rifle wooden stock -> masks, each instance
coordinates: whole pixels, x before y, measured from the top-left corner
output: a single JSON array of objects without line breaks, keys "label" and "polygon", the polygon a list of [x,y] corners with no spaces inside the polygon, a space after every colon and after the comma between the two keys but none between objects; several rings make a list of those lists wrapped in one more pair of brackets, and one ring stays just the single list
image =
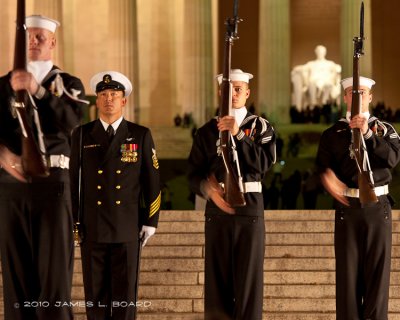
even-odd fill
[{"label": "rifle wooden stock", "polygon": [[[363,153],[368,151],[364,150],[363,151],[361,131],[357,127],[352,130],[352,144],[351,148],[353,157],[357,164],[358,172],[358,183],[360,204],[364,205],[377,202],[378,200],[374,191],[374,187],[369,176],[369,171],[365,171],[363,167]],[[364,9],[363,3],[362,2],[360,13],[360,36],[353,39],[354,44],[353,65],[353,78],[352,95],[351,118],[361,113],[361,103],[359,83],[359,60],[363,52],[363,42],[364,38],[363,31]]]},{"label": "rifle wooden stock", "polygon": [[[43,154],[41,153],[29,122],[28,119],[28,115],[26,107],[28,102],[28,94],[26,90],[21,90],[16,92],[14,107],[19,121],[22,133],[22,151],[21,160],[24,174],[31,177],[43,177],[49,175],[49,171]],[[27,70],[26,61],[26,36],[25,13],[25,0],[18,0],[17,5],[16,37],[15,42],[14,70]]]},{"label": "rifle wooden stock", "polygon": [[363,151],[361,145],[361,133],[359,129],[352,129],[353,147],[352,145],[355,161],[357,162],[358,172],[358,179],[359,197],[361,205],[366,205],[372,203],[376,203],[378,200],[374,191],[374,187],[370,181],[369,172],[363,170],[362,163],[363,163],[362,156]]},{"label": "rifle wooden stock", "polygon": [[27,120],[27,113],[25,107],[16,107],[16,111],[18,114],[18,118],[20,123],[21,129],[24,133],[22,135],[22,150],[21,161],[23,169],[25,175],[32,177],[44,177],[49,175],[48,169],[44,162],[45,161],[39,150],[37,144]]},{"label": "rifle wooden stock", "polygon": [[225,167],[224,190],[224,200],[229,203],[231,207],[238,207],[245,206],[246,204],[243,193],[240,189],[239,184],[238,178],[231,164],[230,159],[229,150],[226,148],[222,148],[222,155],[224,162]]},{"label": "rifle wooden stock", "polygon": [[[223,77],[220,89],[221,91],[219,114],[220,118],[229,115],[232,101],[232,85],[230,81],[231,61],[231,49],[233,44],[233,40],[237,38],[237,26],[239,19],[237,16],[237,10],[238,6],[237,1],[234,4],[234,18],[227,19],[226,23],[227,29],[225,39],[224,48],[223,71]],[[222,131],[220,137],[220,146],[225,167],[224,190],[224,200],[233,207],[240,207],[246,205],[243,192],[241,190],[239,184],[238,176],[235,172],[232,163],[230,151],[231,150],[230,135],[230,131]]]},{"label": "rifle wooden stock", "polygon": [[369,204],[378,202],[378,200],[373,187],[371,183],[367,172],[363,171],[358,173],[359,196],[359,197],[361,205],[367,205]]}]

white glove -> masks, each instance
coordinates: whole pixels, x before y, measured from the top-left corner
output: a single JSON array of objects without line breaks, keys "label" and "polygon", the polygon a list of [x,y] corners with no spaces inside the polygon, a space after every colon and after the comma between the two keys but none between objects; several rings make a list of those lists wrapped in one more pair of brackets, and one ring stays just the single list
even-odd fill
[{"label": "white glove", "polygon": [[156,228],[151,226],[147,226],[143,225],[141,230],[139,234],[139,238],[142,239],[142,246],[143,248],[146,244],[149,238],[155,234]]}]

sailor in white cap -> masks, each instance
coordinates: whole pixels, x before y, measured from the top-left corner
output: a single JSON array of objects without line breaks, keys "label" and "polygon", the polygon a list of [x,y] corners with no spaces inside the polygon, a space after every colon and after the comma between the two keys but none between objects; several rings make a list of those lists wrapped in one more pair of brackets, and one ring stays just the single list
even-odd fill
[{"label": "sailor in white cap", "polygon": [[375,83],[375,81],[371,79],[365,77],[359,76],[359,90],[361,94],[362,99],[359,99],[362,101],[360,113],[361,118],[356,117],[353,122],[350,121],[352,100],[352,95],[353,77],[346,78],[341,81],[342,86],[344,91],[344,101],[347,105],[346,118],[350,123],[350,127],[356,127],[357,121],[359,124],[361,120],[364,128],[363,132],[367,132],[367,123],[370,116],[369,110],[369,106],[372,101],[373,96],[372,95],[372,87]]},{"label": "sailor in white cap", "polygon": [[32,15],[25,18],[28,32],[28,59],[27,72],[23,70],[14,70],[11,79],[11,83],[14,90],[27,90],[30,94],[38,99],[42,99],[46,94],[46,88],[42,84],[51,80],[50,93],[59,96],[65,95],[75,101],[87,104],[88,103],[84,98],[84,91],[82,87],[79,83],[72,85],[68,82],[69,75],[62,71],[52,63],[52,53],[56,46],[56,39],[55,32],[60,23],[53,19],[40,15]]},{"label": "sailor in white cap", "polygon": [[28,32],[28,45],[27,43],[28,63],[27,67],[29,72],[15,71],[12,78],[13,87],[17,89],[28,89],[31,95],[37,94],[40,96],[44,94],[44,90],[39,86],[44,79],[53,68],[52,53],[56,45],[56,38],[55,34],[56,28],[61,24],[57,21],[40,15],[34,15],[26,17],[26,24]]},{"label": "sailor in white cap", "polygon": [[99,73],[98,73],[91,78],[90,82],[90,86],[92,90],[96,93],[109,89],[119,91],[123,91],[124,97],[128,97],[132,91],[132,85],[130,81],[126,76],[121,73],[114,71],[104,71]]},{"label": "sailor in white cap", "polygon": [[[81,80],[61,70],[53,64],[52,53],[56,45],[55,33],[58,22],[38,15],[26,17],[28,36],[27,49],[28,61],[27,70],[15,70],[0,78],[0,150],[0,162],[10,163],[8,170],[0,168],[0,192],[4,202],[0,206],[1,249],[5,259],[1,259],[4,282],[4,319],[72,319],[72,308],[66,306],[58,307],[57,302],[71,302],[71,294],[73,266],[73,239],[71,233],[73,225],[69,187],[70,136],[72,129],[79,125],[84,105],[85,92]],[[22,182],[24,173],[20,164],[22,130],[14,112],[15,91],[24,90],[31,96],[26,100],[28,121],[31,125],[39,146],[45,154],[50,173],[48,177],[34,178],[28,183]],[[45,300],[49,303],[45,308],[33,308],[22,303]],[[19,302],[21,307],[15,308],[15,302]],[[10,153],[12,162],[7,158]],[[21,175],[14,174],[18,170]]]},{"label": "sailor in white cap", "polygon": [[[249,80],[253,78],[252,74],[244,72],[240,69],[232,69],[230,73],[230,80],[232,84],[232,108],[230,111],[230,116],[220,119],[219,118],[218,127],[220,131],[227,130],[232,130],[232,134],[235,136],[239,131],[239,126],[242,122],[246,116],[248,111],[245,104],[250,95]],[[220,86],[222,82],[222,74],[219,74],[216,78]]]},{"label": "sailor in white cap", "polygon": [[[199,129],[195,135],[189,158],[189,186],[193,192],[207,200],[206,210],[205,241],[205,288],[204,297],[205,319],[230,319],[236,314],[242,319],[262,319],[263,293],[264,228],[264,208],[261,182],[265,174],[276,161],[275,142],[275,133],[268,121],[247,111],[246,102],[250,95],[249,82],[253,75],[238,69],[231,69],[230,80],[233,86],[231,115],[212,119]],[[236,154],[232,167],[243,180],[243,184],[239,182],[243,189],[246,206],[233,208],[224,200],[222,184],[225,180],[224,160],[231,161],[233,159],[222,159],[220,147],[220,131],[230,130],[231,136],[230,141],[233,147],[231,151]],[[219,85],[222,81],[222,75],[217,75]]]},{"label": "sailor in white cap", "polygon": [[[231,69],[230,76],[230,80],[233,81],[239,81],[249,83],[249,80],[253,78],[253,75],[249,73],[245,72],[244,72],[240,69]],[[221,85],[223,76],[224,75],[220,74],[216,76],[218,83],[220,85]]]},{"label": "sailor in white cap", "polygon": [[[132,85],[127,77],[117,71],[105,71],[94,75],[90,81],[90,86],[97,96],[96,103],[99,118],[75,129],[72,136],[71,167],[71,192],[75,224],[79,222],[83,229],[81,248],[85,299],[93,304],[87,304],[87,320],[102,319],[134,319],[135,305],[137,299],[135,283],[136,284],[139,246],[144,246],[151,236],[155,233],[158,221],[161,198],[159,176],[159,165],[153,140],[149,129],[124,119],[123,112],[127,102],[127,97],[132,93]],[[127,301],[129,305],[118,305]]]},{"label": "sailor in white cap", "polygon": [[[391,208],[393,201],[389,193],[389,184],[392,179],[391,169],[395,167],[400,161],[400,141],[399,136],[393,126],[387,122],[370,115],[369,106],[372,100],[372,86],[376,83],[372,79],[360,77],[358,92],[361,106],[360,114],[354,116],[350,119],[352,103],[353,85],[353,78],[347,78],[342,81],[344,92],[344,101],[347,106],[347,115],[322,133],[317,155],[317,165],[324,187],[335,199],[335,216],[336,223],[335,234],[336,284],[336,314],[338,319],[387,319],[388,315],[389,283],[390,276],[392,227],[391,220]],[[358,180],[358,167],[349,149],[352,137],[351,129],[360,128],[362,141],[363,157],[362,169],[370,173],[371,180],[378,203],[361,204]]]},{"label": "sailor in white cap", "polygon": [[26,24],[27,28],[36,28],[45,29],[51,32],[51,33],[55,33],[56,29],[56,28],[60,26],[60,23],[56,20],[40,15],[31,15],[27,17],[26,18]]}]

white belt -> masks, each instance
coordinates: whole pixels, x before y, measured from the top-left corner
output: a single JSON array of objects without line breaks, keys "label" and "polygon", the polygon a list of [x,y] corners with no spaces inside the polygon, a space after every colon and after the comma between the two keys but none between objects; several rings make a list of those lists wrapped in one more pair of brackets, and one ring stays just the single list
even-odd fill
[{"label": "white belt", "polygon": [[[244,189],[244,193],[248,193],[252,192],[261,193],[262,191],[262,186],[261,182],[260,182],[254,181],[256,182],[247,182],[243,183]],[[220,183],[221,187],[224,188],[224,183]]]},{"label": "white belt", "polygon": [[50,155],[49,160],[49,167],[55,167],[65,169],[69,169],[69,166],[70,158],[61,154],[62,155]]},{"label": "white belt", "polygon": [[[347,189],[343,191],[343,195],[349,197],[355,198],[359,198],[359,189],[349,188],[347,188]],[[376,196],[378,196],[385,195],[389,193],[389,187],[388,185],[384,185],[384,186],[375,187],[374,190]]]},{"label": "white belt", "polygon": [[244,185],[244,193],[254,192],[259,193],[263,192],[262,191],[262,186],[261,182],[245,182]]}]

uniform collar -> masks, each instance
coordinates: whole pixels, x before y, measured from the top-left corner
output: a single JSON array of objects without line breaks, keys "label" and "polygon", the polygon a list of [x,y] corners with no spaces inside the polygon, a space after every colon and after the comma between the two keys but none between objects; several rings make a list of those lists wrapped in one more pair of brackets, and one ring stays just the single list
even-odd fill
[{"label": "uniform collar", "polygon": [[30,61],[27,66],[27,70],[31,73],[32,73],[38,83],[41,84],[44,79],[46,76],[51,70],[53,66],[53,62],[50,60],[46,61]]},{"label": "uniform collar", "polygon": [[241,124],[245,118],[247,114],[247,110],[245,106],[242,107],[238,109],[233,109],[231,110],[232,116],[234,116],[238,126],[240,127]]},{"label": "uniform collar", "polygon": [[[114,132],[116,132],[123,119],[123,116],[120,117],[120,118],[111,124],[114,130]],[[99,119],[100,121],[105,131],[106,131],[108,127],[110,124],[107,123],[100,118]]]},{"label": "uniform collar", "polygon": [[[370,114],[367,110],[367,112],[359,113],[363,116],[368,120],[370,118]],[[346,119],[349,123],[351,118],[351,113],[352,112],[348,111],[346,113]]]}]

